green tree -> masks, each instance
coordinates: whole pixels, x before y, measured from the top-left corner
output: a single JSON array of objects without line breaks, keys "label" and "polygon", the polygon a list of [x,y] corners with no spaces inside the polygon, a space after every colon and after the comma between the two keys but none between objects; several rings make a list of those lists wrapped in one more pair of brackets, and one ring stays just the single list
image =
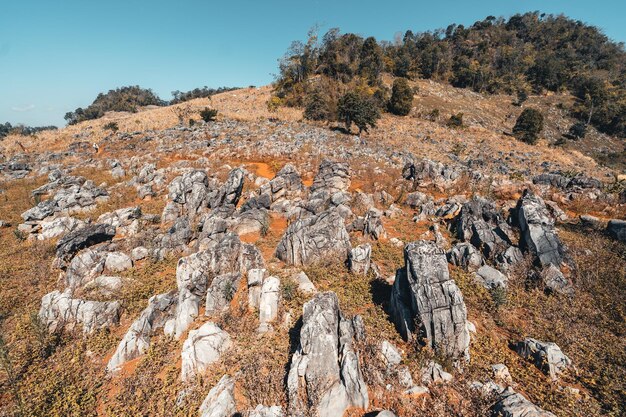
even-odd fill
[{"label": "green tree", "polygon": [[380,112],[373,99],[369,97],[350,91],[343,95],[340,99],[338,105],[338,120],[344,123],[348,132],[353,123],[359,128],[359,135],[364,131],[368,132],[368,127],[376,127],[376,122],[380,117]]},{"label": "green tree", "polygon": [[408,82],[405,78],[398,78],[393,81],[392,94],[389,103],[389,111],[396,115],[405,116],[409,114],[412,108],[413,100],[413,91]]},{"label": "green tree", "polygon": [[323,120],[329,120],[331,113],[329,106],[328,100],[324,98],[320,91],[316,90],[308,96],[306,101],[304,113],[303,115],[305,119],[318,121]]},{"label": "green tree", "polygon": [[531,108],[526,108],[519,116],[513,129],[513,134],[519,139],[530,144],[534,144],[538,141],[539,135],[543,129],[543,125],[544,121],[543,116],[537,109]]},{"label": "green tree", "polygon": [[368,37],[364,42],[360,54],[359,75],[367,79],[369,84],[372,85],[376,84],[383,70],[383,55],[382,50],[374,37]]}]

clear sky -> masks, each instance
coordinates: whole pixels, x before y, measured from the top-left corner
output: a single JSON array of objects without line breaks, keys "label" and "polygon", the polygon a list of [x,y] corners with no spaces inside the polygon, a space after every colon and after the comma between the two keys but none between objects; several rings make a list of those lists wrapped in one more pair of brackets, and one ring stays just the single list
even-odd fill
[{"label": "clear sky", "polygon": [[68,111],[89,105],[99,92],[126,85],[137,85],[152,89],[165,99],[169,99],[171,91],[203,87],[263,85],[272,81],[279,59],[294,39],[304,39],[309,28],[318,23],[322,33],[331,27],[391,41],[395,34],[410,29],[415,32],[440,28],[452,23],[468,25],[489,15],[508,17],[514,13],[538,10],[547,13],[561,13],[599,27],[614,41],[626,41],[626,0],[407,0],[403,1],[341,0],[204,0],[0,0],[0,122],[23,123],[31,125],[64,124],[63,116]]}]

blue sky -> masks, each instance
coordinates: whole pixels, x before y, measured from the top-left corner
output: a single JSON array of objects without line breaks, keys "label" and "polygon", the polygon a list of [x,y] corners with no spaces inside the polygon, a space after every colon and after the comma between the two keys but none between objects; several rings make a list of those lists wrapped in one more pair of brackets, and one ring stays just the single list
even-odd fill
[{"label": "blue sky", "polygon": [[622,0],[500,0],[392,1],[351,0],[347,1],[241,0],[202,1],[196,0],[104,0],[0,0],[0,122],[23,123],[31,125],[64,124],[63,116],[68,111],[90,104],[99,92],[126,85],[138,85],[152,89],[165,99],[169,99],[171,91],[202,87],[262,85],[272,82],[278,59],[294,39],[304,39],[308,28],[319,23],[322,33],[332,27],[340,27],[344,31],[391,40],[396,33],[407,30],[422,31],[444,27],[451,23],[470,24],[489,15],[508,17],[514,13],[537,10],[548,13],[563,13],[571,17],[600,27],[611,39],[626,42],[626,1]]}]

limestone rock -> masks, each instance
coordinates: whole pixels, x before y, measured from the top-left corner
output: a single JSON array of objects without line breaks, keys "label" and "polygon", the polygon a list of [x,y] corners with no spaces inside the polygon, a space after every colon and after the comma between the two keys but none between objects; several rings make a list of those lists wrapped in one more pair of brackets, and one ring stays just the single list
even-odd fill
[{"label": "limestone rock", "polygon": [[115,228],[109,225],[101,224],[93,224],[69,233],[59,240],[56,247],[56,255],[59,260],[61,267],[64,267],[78,251],[105,241],[110,241],[115,235]]},{"label": "limestone rock", "polygon": [[208,316],[221,312],[228,309],[229,304],[238,288],[241,278],[241,273],[237,272],[231,272],[214,277],[208,289],[206,297],[206,307],[205,314]]},{"label": "limestone rock", "polygon": [[133,267],[133,262],[129,256],[121,252],[112,252],[107,254],[105,262],[105,268],[110,271],[115,273],[122,272]]},{"label": "limestone rock", "polygon": [[322,417],[332,417],[341,416],[348,407],[367,408],[369,402],[367,388],[361,374],[356,353],[353,347],[354,328],[351,322],[342,317],[337,297],[333,292],[318,293],[313,299],[305,304],[303,310],[303,323],[300,333],[300,343],[292,358],[287,384],[289,401],[289,415],[295,416],[316,415]]},{"label": "limestone rock", "polygon": [[327,258],[335,257],[341,259],[346,259],[348,252],[351,248],[349,236],[341,217],[335,211],[326,211],[317,215],[298,220],[290,224],[278,245],[275,256],[289,265],[309,265]]},{"label": "limestone rock", "polygon": [[398,329],[404,338],[408,339],[415,335],[434,349],[438,349],[442,353],[455,359],[469,359],[469,332],[467,328],[467,312],[461,291],[450,277],[444,251],[433,242],[421,240],[408,244],[404,249],[405,268],[399,272],[393,285],[391,299],[391,315]]},{"label": "limestone rock", "polygon": [[350,250],[349,257],[349,261],[350,271],[356,274],[362,275],[366,275],[370,269],[371,261],[371,244],[364,244]]},{"label": "limestone rock", "polygon": [[189,381],[197,375],[202,373],[213,363],[219,360],[222,355],[231,347],[232,343],[229,335],[213,322],[207,322],[198,329],[190,331],[188,337],[184,342],[181,355],[182,359],[181,379],[184,381]]},{"label": "limestone rock", "polygon": [[607,233],[613,238],[626,244],[626,220],[613,219],[608,222],[607,227]]},{"label": "limestone rock", "polygon": [[275,321],[278,317],[278,311],[280,295],[280,281],[277,277],[271,276],[264,280],[261,291],[259,307],[259,319],[260,323],[259,328],[259,332],[264,333],[270,329],[270,323]]},{"label": "limestone rock", "polygon": [[520,394],[515,392],[512,388],[508,388],[500,394],[500,400],[494,405],[493,410],[494,416],[511,417],[557,417],[552,413],[544,410],[532,403]]},{"label": "limestone rock", "polygon": [[235,381],[232,377],[225,375],[220,380],[209,392],[205,398],[199,410],[200,417],[232,417],[236,411],[236,404],[234,395]]},{"label": "limestone rock", "polygon": [[498,287],[506,288],[508,283],[508,277],[496,269],[488,265],[483,265],[476,271],[476,276],[483,286],[488,289],[492,289]]},{"label": "limestone rock", "polygon": [[517,343],[515,349],[518,354],[524,358],[532,360],[537,368],[553,379],[557,379],[560,374],[572,365],[571,361],[554,342],[543,342],[530,338],[526,338],[525,340]]},{"label": "limestone rock", "polygon": [[278,406],[267,406],[259,405],[249,413],[248,417],[283,417],[284,413],[282,407]]},{"label": "limestone rock", "polygon": [[483,265],[484,261],[479,251],[471,244],[467,242],[461,242],[454,245],[447,254],[448,263],[467,269],[478,269]]},{"label": "limestone rock", "polygon": [[120,311],[120,303],[116,301],[112,302],[105,302],[91,301],[71,298],[69,290],[63,293],[58,291],[54,291],[45,295],[42,299],[41,307],[39,313],[39,318],[46,326],[50,332],[54,332],[64,330],[71,330],[78,324],[82,325],[83,333],[87,334],[95,330],[112,326],[119,323]]}]

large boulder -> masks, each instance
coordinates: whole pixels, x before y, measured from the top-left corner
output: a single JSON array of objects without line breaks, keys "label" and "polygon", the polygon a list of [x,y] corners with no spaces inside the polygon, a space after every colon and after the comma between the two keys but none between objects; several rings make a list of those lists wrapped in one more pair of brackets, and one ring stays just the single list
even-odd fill
[{"label": "large boulder", "polygon": [[208,199],[208,204],[210,208],[214,208],[231,205],[236,206],[241,196],[245,177],[245,171],[241,168],[237,168],[230,171],[228,178],[224,184],[216,190],[209,192]]},{"label": "large boulder", "polygon": [[207,322],[198,329],[190,331],[188,337],[184,342],[181,355],[182,359],[181,380],[188,381],[206,370],[212,364],[219,360],[222,355],[231,347],[232,343],[229,335],[213,322]]},{"label": "large boulder", "polygon": [[416,336],[424,343],[446,355],[455,359],[469,359],[469,332],[467,326],[467,312],[462,293],[454,281],[450,278],[445,253],[434,242],[421,240],[408,244],[404,249],[405,267],[398,272],[392,289],[391,300],[391,315],[399,331],[406,340]]},{"label": "large boulder", "polygon": [[116,370],[127,361],[134,359],[148,351],[150,344],[151,337],[157,329],[162,328],[173,321],[175,307],[178,299],[175,291],[172,292],[156,295],[150,298],[147,306],[129,328],[107,365],[107,371],[111,372]]},{"label": "large boulder", "polygon": [[259,320],[260,324],[258,329],[260,333],[265,333],[271,329],[271,323],[275,321],[278,317],[278,311],[280,296],[280,279],[274,276],[270,276],[264,280],[262,285],[259,303]]},{"label": "large boulder", "polygon": [[467,242],[459,242],[454,245],[447,254],[447,258],[449,263],[455,266],[461,267],[465,269],[478,269],[483,265],[484,261],[482,256],[478,250],[471,244]]},{"label": "large boulder", "polygon": [[271,181],[261,186],[257,192],[243,204],[241,210],[246,211],[259,208],[270,209],[274,203],[280,202],[280,201],[298,196],[304,187],[299,173],[293,165],[288,163],[281,169]]},{"label": "large boulder", "polygon": [[516,392],[512,388],[508,388],[499,394],[500,400],[492,407],[493,415],[495,417],[557,417],[552,413],[544,410],[532,403],[522,395]]},{"label": "large boulder", "polygon": [[356,247],[352,249],[349,254],[349,265],[350,271],[356,274],[361,275],[365,275],[368,273],[371,266],[371,244],[364,244]]},{"label": "large boulder", "polygon": [[527,190],[517,203],[518,222],[522,235],[520,244],[522,248],[530,252],[536,257],[538,262],[543,268],[551,264],[560,267],[563,262],[567,260],[566,248],[559,238],[554,226],[554,221],[550,215],[543,200],[538,196]]},{"label": "large boulder", "polygon": [[236,413],[235,388],[235,380],[231,377],[225,374],[216,385],[211,389],[201,405],[199,412],[199,417],[231,417]]},{"label": "large boulder", "polygon": [[349,236],[342,219],[335,211],[326,211],[319,214],[298,220],[290,224],[278,245],[276,251],[276,257],[286,263],[292,265],[309,265],[330,258],[346,259],[351,247]]},{"label": "large boulder", "polygon": [[341,315],[337,295],[331,292],[317,294],[314,298],[305,304],[303,310],[303,323],[300,333],[300,343],[292,358],[287,383],[289,403],[288,415],[295,416],[315,415],[321,417],[334,417],[343,415],[344,411],[350,407],[368,409],[368,392],[359,367],[358,357],[354,349],[353,342],[355,335],[354,321],[348,320]]},{"label": "large boulder", "polygon": [[81,250],[100,243],[112,240],[115,235],[115,227],[104,224],[92,224],[69,233],[59,240],[56,247],[56,255],[59,261],[60,266],[64,268],[74,255]]},{"label": "large boulder", "polygon": [[561,350],[558,345],[552,342],[542,342],[532,338],[527,338],[522,341],[517,343],[515,347],[516,352],[525,359],[532,360],[536,367],[553,379],[557,379],[559,375],[572,365],[571,361]]},{"label": "large boulder", "polygon": [[41,228],[37,237],[38,240],[52,239],[81,228],[85,226],[85,222],[69,216],[58,217],[44,220],[39,224]]},{"label": "large boulder", "polygon": [[51,332],[66,330],[70,331],[74,329],[76,325],[82,325],[83,333],[87,334],[102,328],[106,328],[119,323],[120,313],[120,304],[118,301],[108,302],[102,302],[78,299],[72,298],[70,291],[62,292],[54,291],[45,295],[42,299],[40,310],[38,315],[39,319],[48,329]]},{"label": "large boulder", "polygon": [[613,219],[608,222],[607,227],[607,233],[613,238],[626,244],[626,220]]}]

